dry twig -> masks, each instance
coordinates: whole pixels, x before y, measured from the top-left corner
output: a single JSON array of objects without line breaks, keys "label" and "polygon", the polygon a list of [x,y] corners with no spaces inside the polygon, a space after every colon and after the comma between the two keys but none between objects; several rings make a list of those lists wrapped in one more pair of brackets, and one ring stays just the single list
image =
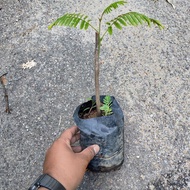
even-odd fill
[{"label": "dry twig", "polygon": [[172,6],[175,10],[175,6],[172,2],[172,0],[165,0]]},{"label": "dry twig", "polygon": [[11,112],[9,106],[9,102],[7,88],[6,89],[7,81],[6,76],[5,75],[7,74],[5,74],[1,76],[0,79],[2,85],[4,90],[4,95],[6,103],[6,108],[5,112],[10,114]]}]

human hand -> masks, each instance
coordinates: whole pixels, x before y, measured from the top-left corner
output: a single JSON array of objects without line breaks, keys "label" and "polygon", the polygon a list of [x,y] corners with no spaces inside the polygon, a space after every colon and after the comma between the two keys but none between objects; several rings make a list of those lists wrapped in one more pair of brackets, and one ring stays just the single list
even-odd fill
[{"label": "human hand", "polygon": [[72,147],[72,144],[76,142],[76,141],[80,139],[80,136],[79,129],[75,126],[72,127],[64,131],[61,135],[52,145],[48,150],[46,154],[46,155],[43,168],[43,172],[44,174],[48,174],[53,177],[57,180],[68,190],[72,190],[76,189],[81,182],[85,173],[87,166],[92,158],[98,153],[99,149],[100,149],[98,145],[93,145],[88,147],[82,151],[82,148],[79,146]]}]

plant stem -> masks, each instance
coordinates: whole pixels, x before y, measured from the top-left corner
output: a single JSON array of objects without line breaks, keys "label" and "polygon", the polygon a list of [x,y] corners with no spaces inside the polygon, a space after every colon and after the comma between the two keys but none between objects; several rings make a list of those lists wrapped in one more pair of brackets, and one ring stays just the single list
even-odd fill
[{"label": "plant stem", "polygon": [[95,90],[96,102],[97,116],[101,116],[100,105],[100,92],[99,87],[100,89],[99,82],[99,59],[100,43],[100,36],[98,35],[100,35],[97,31],[95,34],[95,60],[94,65],[95,69],[94,67],[95,73]]}]

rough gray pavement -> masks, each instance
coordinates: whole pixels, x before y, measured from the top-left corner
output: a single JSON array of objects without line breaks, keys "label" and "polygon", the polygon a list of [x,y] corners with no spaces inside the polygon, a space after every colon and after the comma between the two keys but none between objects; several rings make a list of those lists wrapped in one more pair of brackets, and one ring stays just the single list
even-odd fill
[{"label": "rough gray pavement", "polygon": [[[130,0],[125,8],[120,8],[117,13],[126,12],[130,10],[144,13],[151,17],[159,19],[165,25],[165,29],[161,31],[154,27],[128,27],[120,31],[115,29],[112,37],[107,36],[103,43],[101,58],[101,93],[113,95],[117,98],[124,112],[125,118],[125,162],[120,170],[107,173],[87,173],[79,189],[99,190],[190,190],[190,79],[190,21],[189,17],[190,7],[189,0],[174,0],[175,9],[164,0],[144,0],[140,1]],[[9,102],[12,110],[11,114],[5,113],[5,101],[3,87],[0,88],[0,190],[25,190],[41,173],[45,152],[55,138],[59,136],[63,130],[74,124],[72,115],[76,107],[94,94],[93,70],[94,40],[94,31],[83,31],[61,27],[55,27],[50,31],[46,28],[54,19],[66,12],[82,12],[95,19],[105,6],[112,2],[111,0],[104,1],[54,0],[0,0],[0,74],[7,73]],[[23,69],[22,64],[33,61],[37,64],[30,68]]]}]

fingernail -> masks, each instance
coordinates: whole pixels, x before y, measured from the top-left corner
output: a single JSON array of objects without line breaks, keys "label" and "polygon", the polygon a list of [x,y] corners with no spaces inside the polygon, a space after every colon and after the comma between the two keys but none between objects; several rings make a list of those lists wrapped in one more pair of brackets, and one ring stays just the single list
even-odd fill
[{"label": "fingernail", "polygon": [[97,154],[99,152],[100,148],[98,145],[94,145],[93,148],[95,154]]}]

